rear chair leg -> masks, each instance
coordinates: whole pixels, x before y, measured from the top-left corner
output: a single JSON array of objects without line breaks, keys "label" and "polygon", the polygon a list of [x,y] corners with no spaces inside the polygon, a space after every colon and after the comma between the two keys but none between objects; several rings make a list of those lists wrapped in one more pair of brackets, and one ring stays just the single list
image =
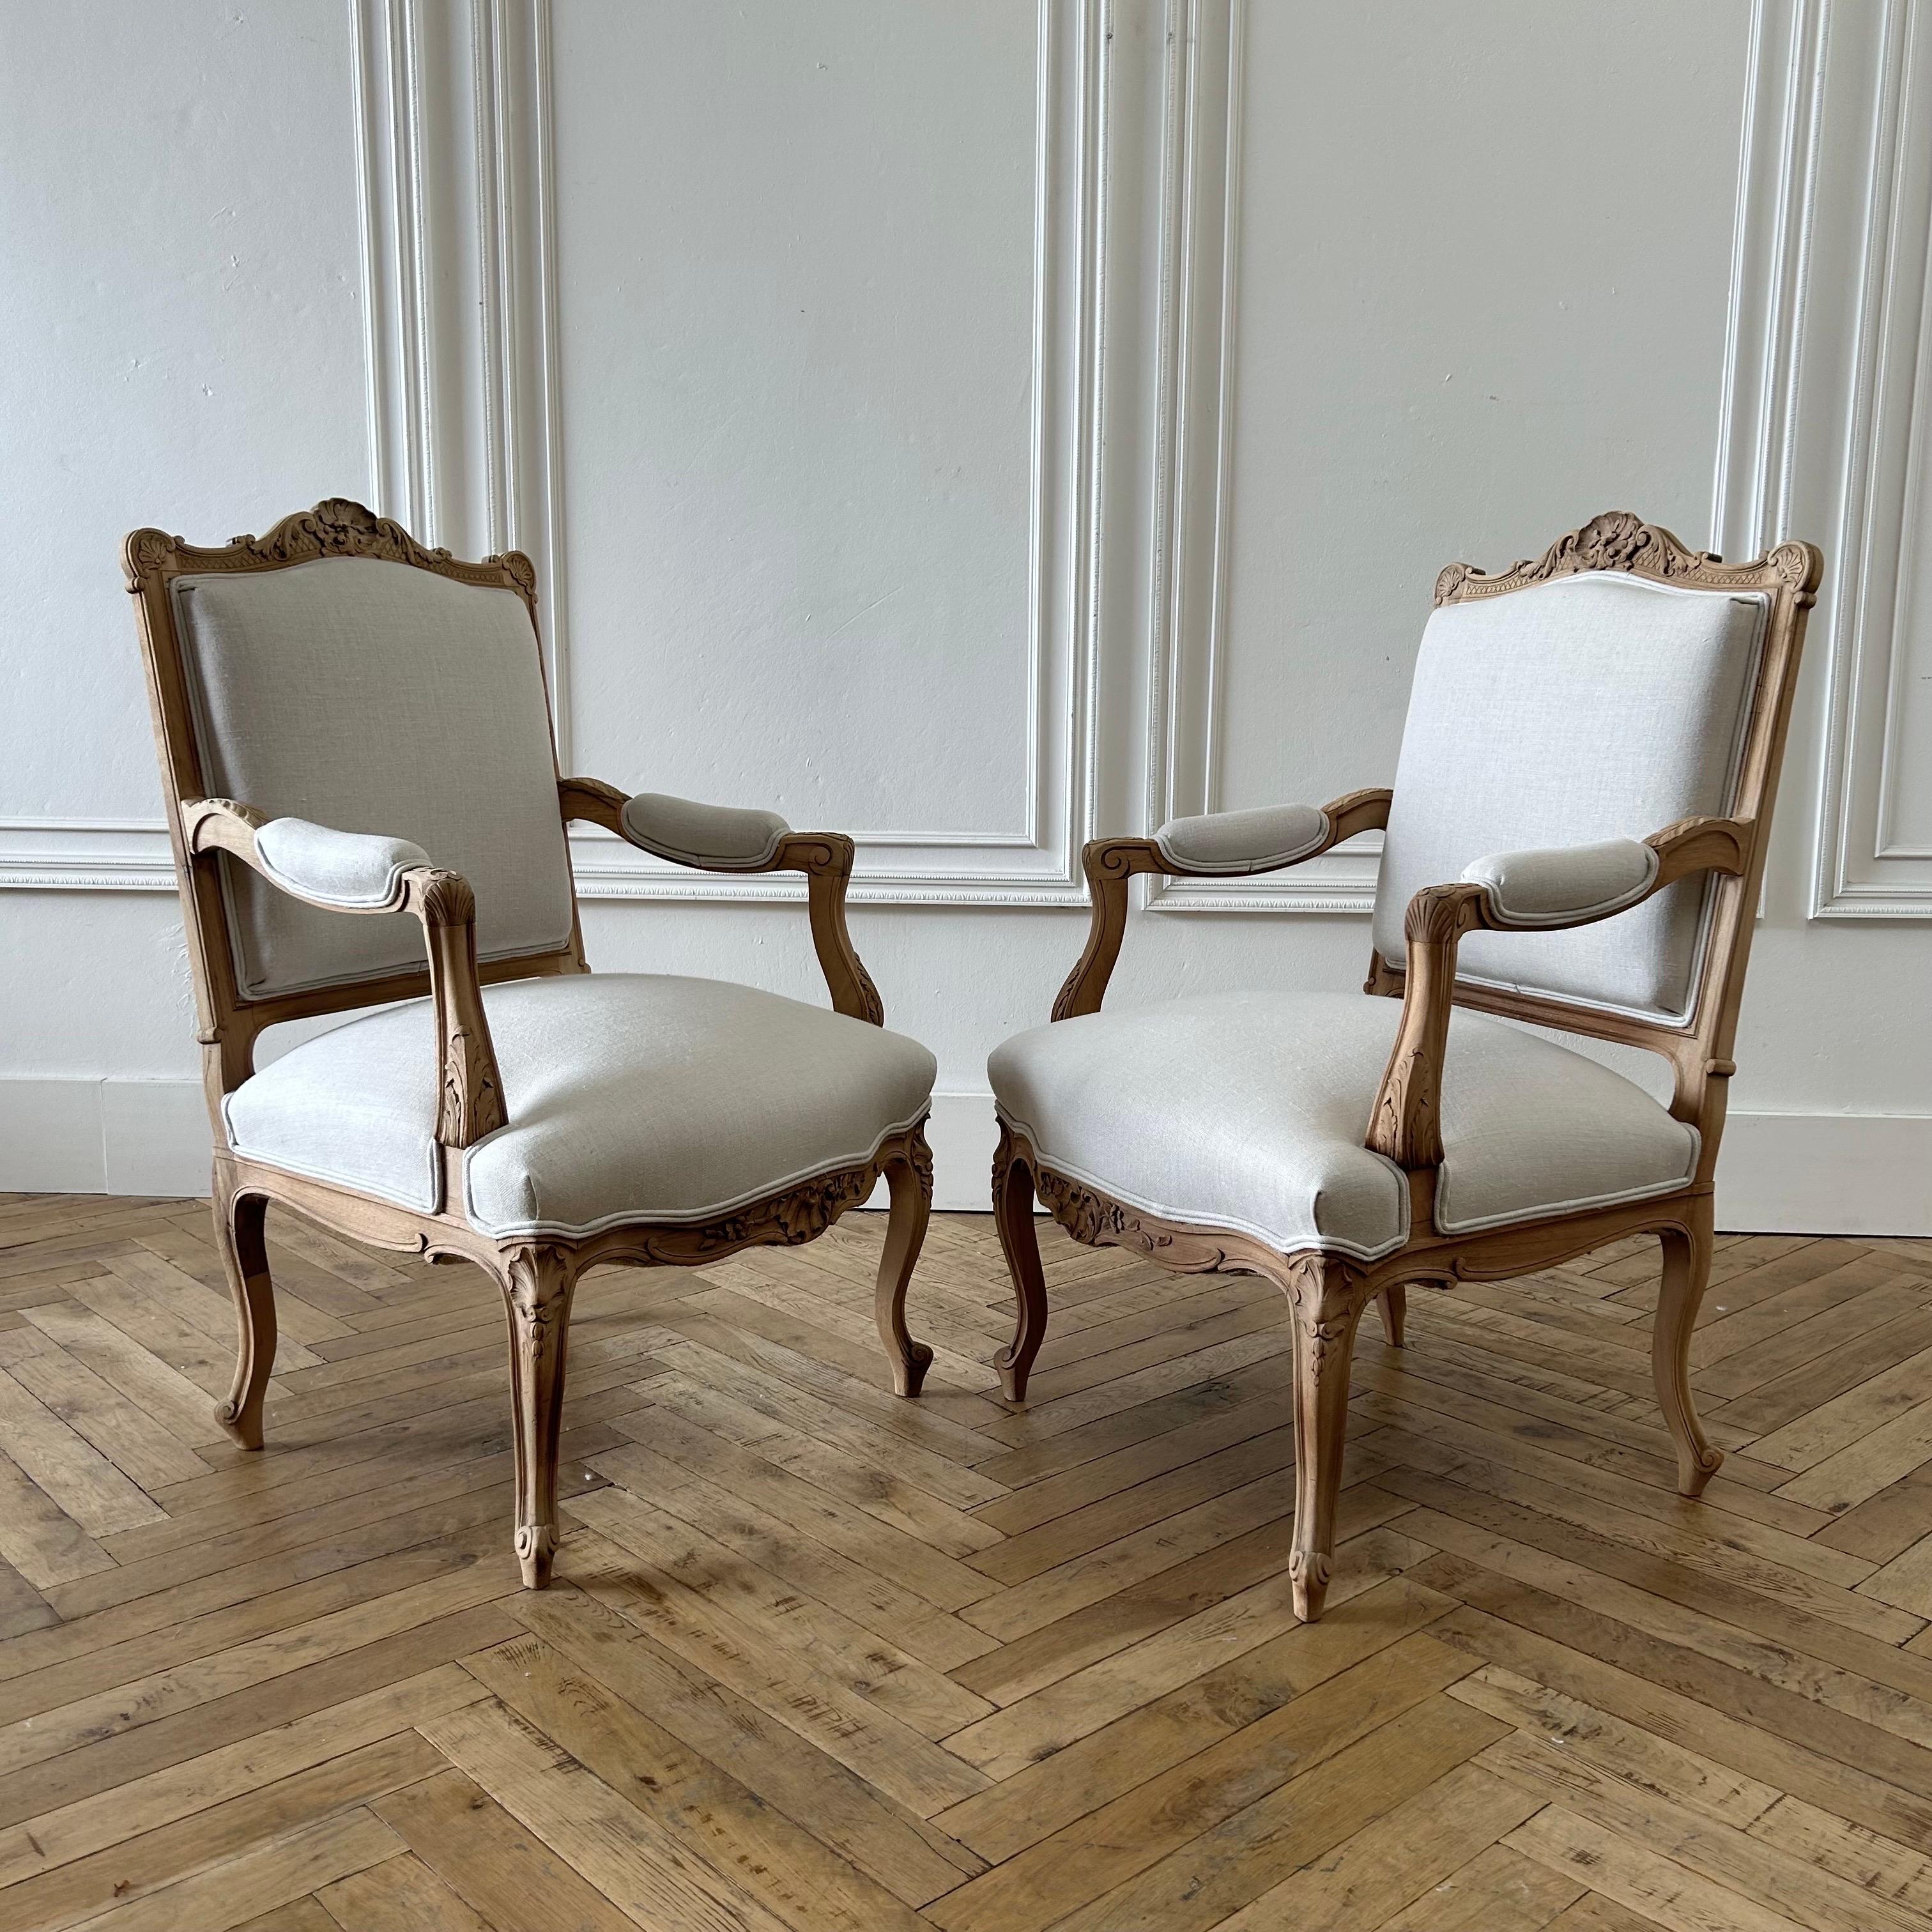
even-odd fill
[{"label": "rear chair leg", "polygon": [[1394,1283],[1380,1292],[1376,1298],[1378,1312],[1384,1339],[1390,1347],[1403,1347],[1406,1319],[1406,1284]]},{"label": "rear chair leg", "polygon": [[1724,1460],[1722,1452],[1708,1442],[1696,1415],[1689,1379],[1689,1355],[1696,1318],[1708,1282],[1714,1245],[1712,1198],[1706,1195],[1689,1208],[1682,1225],[1660,1230],[1663,1256],[1662,1285],[1654,1322],[1652,1345],[1654,1378],[1660,1403],[1676,1448],[1679,1490],[1686,1498],[1699,1496]]},{"label": "rear chair leg", "polygon": [[994,1360],[1007,1401],[1024,1401],[1030,1368],[1046,1336],[1048,1309],[1035,1225],[1033,1173],[1003,1123],[992,1172],[992,1198],[996,1226],[1015,1291],[1018,1320],[1013,1341]]},{"label": "rear chair leg", "polygon": [[932,1348],[911,1338],[904,1316],[905,1296],[928,1226],[932,1192],[932,1161],[922,1129],[915,1128],[903,1148],[889,1156],[883,1167],[890,1194],[890,1210],[875,1294],[875,1314],[878,1331],[890,1362],[895,1392],[902,1396],[917,1396],[934,1357]]},{"label": "rear chair leg", "polygon": [[577,1267],[574,1255],[561,1246],[542,1243],[510,1250],[504,1258],[500,1279],[508,1319],[517,1481],[515,1544],[524,1588],[536,1590],[548,1587],[557,1545],[557,1464],[569,1315]]},{"label": "rear chair leg", "polygon": [[236,1310],[238,1336],[237,1366],[230,1396],[216,1408],[217,1419],[230,1436],[243,1448],[259,1450],[263,1445],[262,1411],[265,1394],[274,1363],[278,1336],[274,1294],[265,1240],[266,1197],[237,1192],[226,1164],[218,1162],[214,1174],[212,1212],[216,1244],[223,1259]]}]

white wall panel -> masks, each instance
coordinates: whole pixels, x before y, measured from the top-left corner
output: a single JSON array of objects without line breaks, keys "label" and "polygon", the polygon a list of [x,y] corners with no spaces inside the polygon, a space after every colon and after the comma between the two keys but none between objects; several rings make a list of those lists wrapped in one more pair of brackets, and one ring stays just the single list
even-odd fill
[{"label": "white wall panel", "polygon": [[[860,1],[804,9],[576,5],[556,14],[552,39],[560,417],[572,628],[566,717],[574,764],[627,785],[770,803],[799,826],[839,826],[860,838],[861,893],[910,900],[1071,900],[1089,813],[1084,706],[1091,641],[1092,430],[1100,290],[1096,246],[1106,116],[1099,8],[1078,0],[925,9]],[[584,840],[590,868],[610,888],[692,891],[629,851]],[[769,896],[769,883],[712,881],[710,896]]]},{"label": "white wall panel", "polygon": [[1822,783],[1814,911],[1825,917],[1888,920],[1932,918],[1932,16],[1922,5],[1895,0],[1873,13],[1866,57],[1875,65],[1872,134],[1856,227],[1860,269],[1850,340],[1853,388],[1843,485],[1842,556]]},{"label": "white wall panel", "polygon": [[[1207,46],[1193,107],[1201,122],[1176,189],[1195,227],[1184,314],[1192,360],[1220,362],[1215,380],[1184,368],[1181,495],[1196,519],[1181,532],[1172,623],[1157,642],[1168,687],[1156,751],[1156,810],[1189,812],[1330,796],[1392,778],[1415,649],[1437,569],[1454,557],[1502,565],[1603,508],[1631,506],[1700,542],[1711,502],[1750,12],[1744,0],[1701,8],[1695,48],[1686,49],[1674,0],[1623,9],[1620,32],[1582,36],[1575,11],[1532,0],[1496,0],[1476,32],[1464,8],[1237,7],[1228,53]],[[1356,910],[1372,898],[1373,864],[1344,857],[1251,884],[1171,886],[1162,905]],[[1210,32],[1227,10],[1201,8]]]},{"label": "white wall panel", "polygon": [[165,23],[138,0],[65,0],[59,7],[0,7],[0,516],[30,563],[0,608],[0,820],[159,821],[152,736],[116,560],[127,530],[149,521],[224,539],[283,506],[367,489],[348,17],[338,0],[293,0],[242,15],[214,0],[171,0]]},{"label": "white wall panel", "polygon": [[[861,838],[855,932],[898,1025],[940,1054],[944,1198],[982,1198],[986,1050],[1044,1012],[1081,940],[1079,843],[1184,811],[1329,794],[1389,777],[1429,588],[1446,560],[1502,566],[1602,507],[1630,507],[1732,554],[1802,534],[1828,549],[1740,1037],[1724,1195],[1754,1226],[1932,1228],[1909,1174],[1932,1112],[1932,592],[1927,285],[1932,208],[1932,0],[1631,0],[1614,14],[1540,0],[1340,7],[1298,0],[990,0],[970,7],[637,0],[289,0],[249,12],[172,0],[166,34],[134,0],[0,7],[1,499],[38,567],[0,614],[0,963],[10,998],[0,1051],[0,1185],[157,1186],[200,1171],[184,962],[117,543],[138,522],[218,540],[331,493],[360,495],[464,553],[520,546],[537,560],[568,763],[614,781],[778,808]],[[1166,888],[1130,937],[1114,995],[1122,1004],[1222,986],[1358,983],[1373,850],[1263,880]],[[706,879],[588,832],[574,842],[597,964],[724,974],[814,996],[804,920],[784,881]]]},{"label": "white wall panel", "polygon": [[555,32],[560,305],[567,340],[562,394],[572,606],[572,739],[579,764],[632,786],[728,799],[766,798],[796,824],[1018,842],[1026,835],[1033,782],[1029,564],[1034,404],[1035,14],[1026,0],[956,9],[859,4],[766,10],[612,3],[565,8]]}]

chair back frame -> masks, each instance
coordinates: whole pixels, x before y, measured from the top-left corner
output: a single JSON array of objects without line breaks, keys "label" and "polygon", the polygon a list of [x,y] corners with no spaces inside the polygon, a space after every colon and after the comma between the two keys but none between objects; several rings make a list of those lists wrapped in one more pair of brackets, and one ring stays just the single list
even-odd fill
[{"label": "chair back frame", "polygon": [[[1455,1005],[1649,1050],[1670,1061],[1673,1071],[1672,1115],[1698,1128],[1703,1142],[1698,1180],[1708,1184],[1721,1136],[1739,1006],[1768,850],[1770,814],[1786,746],[1806,620],[1822,572],[1822,554],[1808,542],[1786,542],[1750,562],[1727,564],[1714,554],[1692,551],[1671,532],[1628,512],[1609,512],[1558,539],[1540,557],[1490,574],[1462,562],[1446,566],[1436,578],[1433,608],[1496,598],[1585,572],[1616,572],[1682,588],[1732,593],[1768,593],[1769,610],[1751,692],[1729,817],[1747,829],[1743,871],[1708,874],[1709,908],[1690,1014],[1682,1024],[1646,1018],[1553,995],[1515,992],[1457,976],[1451,997]],[[1402,998],[1408,975],[1372,950],[1366,992]],[[1662,828],[1630,827],[1634,837]]]},{"label": "chair back frame", "polygon": [[[207,796],[170,584],[182,575],[272,572],[327,558],[370,558],[410,566],[463,584],[514,592],[524,599],[536,638],[540,674],[544,674],[535,569],[527,556],[514,551],[472,563],[421,544],[398,524],[348,500],[333,499],[284,518],[263,537],[244,534],[224,547],[200,547],[152,527],[136,530],[124,542],[123,559],[127,588],[134,598],[157,746],[164,778],[164,805],[184,910],[207,1099],[218,1145],[225,1142],[220,1101],[252,1072],[254,1044],[266,1028],[287,1021],[426,996],[431,990],[428,966],[362,976],[297,992],[250,998],[241,992],[220,868],[233,862],[214,850],[191,850],[184,822],[184,803]],[[587,971],[573,878],[572,934],[564,946],[477,962],[480,982]],[[554,770],[556,770],[555,734],[546,706]]]}]

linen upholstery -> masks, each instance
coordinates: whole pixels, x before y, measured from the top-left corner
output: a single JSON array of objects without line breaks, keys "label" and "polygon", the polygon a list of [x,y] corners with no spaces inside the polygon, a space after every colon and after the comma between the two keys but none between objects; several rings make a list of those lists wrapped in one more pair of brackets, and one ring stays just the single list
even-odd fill
[{"label": "linen upholstery", "polygon": [[268,876],[293,891],[334,907],[352,910],[384,906],[395,898],[403,872],[431,864],[427,853],[410,842],[370,834],[346,833],[292,817],[272,820],[257,830],[255,848]]},{"label": "linen upholstery", "polygon": [[[1316,1249],[1370,1261],[1398,1248],[1408,1234],[1408,1186],[1402,1169],[1362,1143],[1400,1016],[1400,1003],[1353,994],[1248,992],[1206,996],[1065,1020],[1014,1036],[990,1057],[989,1074],[1000,1116],[1024,1132],[1046,1166],[1166,1219],[1246,1232],[1282,1251]],[[1698,1159],[1699,1135],[1623,1076],[1537,1034],[1460,1010],[1450,1026],[1441,1108],[1444,1152],[1435,1210],[1438,1232],[1458,1234],[1576,1208],[1668,1192],[1689,1181]]]},{"label": "linen upholstery", "polygon": [[[477,951],[485,960],[555,950],[569,943],[574,913],[538,650],[528,608],[516,592],[463,584],[412,566],[367,557],[330,557],[274,571],[182,576],[171,586],[202,774],[208,794],[237,799],[267,814],[408,842],[466,878],[477,894]],[[242,993],[251,998],[376,976],[423,964],[421,929],[406,914],[349,920],[298,903],[224,856],[224,888]]]},{"label": "linen upholstery", "polygon": [[[1490,854],[1647,836],[1681,818],[1729,812],[1769,598],[1665,585],[1619,572],[1588,572],[1508,594],[1444,606],[1430,617],[1418,658],[1384,848],[1373,928],[1376,950],[1393,966],[1404,963],[1403,917],[1416,890],[1456,880],[1472,862]],[[1671,1021],[1688,1017],[1711,896],[1708,880],[1691,878],[1600,926],[1526,934],[1472,933],[1461,942],[1458,970],[1462,978]]]},{"label": "linen upholstery", "polygon": [[1326,814],[1316,806],[1288,804],[1168,820],[1154,836],[1154,844],[1162,856],[1190,873],[1238,875],[1273,868],[1315,852],[1329,836],[1330,824]]},{"label": "linen upholstery", "polygon": [[770,860],[791,828],[782,818],[769,811],[718,806],[662,794],[640,794],[627,799],[620,815],[625,836],[631,842],[667,859],[688,866],[728,871],[760,866]]},{"label": "linen upholstery", "polygon": [[1585,845],[1488,855],[1465,868],[1462,879],[1486,886],[1490,916],[1512,927],[1533,927],[1566,920],[1606,916],[1631,904],[1648,890],[1661,864],[1656,848],[1639,839],[1618,839]]},{"label": "linen upholstery", "polygon": [[[616,974],[536,977],[486,987],[483,995],[502,1078],[508,1124],[464,1153],[464,1212],[493,1238],[586,1234],[623,1221],[704,1221],[813,1174],[866,1160],[887,1136],[926,1114],[937,1063],[919,1043],[854,1018],[740,985],[692,978]],[[224,1102],[231,1145],[245,1156],[430,1213],[442,1210],[442,1166],[434,1140],[437,1060],[430,1004],[422,999],[388,1008],[307,1040],[244,1082]]]}]

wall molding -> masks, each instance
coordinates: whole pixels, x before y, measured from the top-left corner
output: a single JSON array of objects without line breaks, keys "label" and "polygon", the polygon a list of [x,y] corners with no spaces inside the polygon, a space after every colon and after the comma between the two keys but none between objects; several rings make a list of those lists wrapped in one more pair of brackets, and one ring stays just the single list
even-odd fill
[{"label": "wall molding", "polygon": [[[1028,782],[1024,826],[1012,832],[977,833],[891,827],[855,832],[860,854],[850,896],[856,903],[1012,908],[1084,905],[1080,852],[1095,830],[1101,642],[1106,359],[1112,92],[1108,0],[1038,0],[1035,127],[1029,550],[1027,575]],[[603,832],[579,827],[572,836],[573,861],[584,898],[737,902],[794,899],[802,889],[781,878],[706,876],[667,865]]]},{"label": "wall molding", "polygon": [[[1039,0],[1036,25],[1029,550],[1027,576],[1028,782],[1024,826],[1010,833],[937,832],[914,826],[861,830],[851,899],[860,903],[1018,907],[1084,904],[1079,850],[1094,830],[1104,458],[1105,357],[1112,98],[1106,0]],[[542,371],[505,395],[502,436],[508,443],[544,442],[542,496],[554,529],[547,610],[563,608],[560,530],[562,409],[556,374],[558,304],[553,206],[555,164],[548,0],[470,0],[478,15],[528,10],[529,33],[509,38],[527,61],[519,80],[478,89],[478,125],[505,100],[524,100],[530,137],[497,150],[498,229],[512,236],[531,228],[520,255],[539,266],[520,302],[484,284],[481,310],[512,317],[499,359],[513,358],[518,328],[538,344],[530,359]],[[571,836],[573,863],[584,898],[737,903],[791,900],[802,891],[782,878],[704,875],[665,864],[604,832],[580,826]],[[568,764],[568,652],[554,641],[552,691],[560,718],[560,752]],[[509,244],[478,251],[480,264],[514,261],[520,251]]]},{"label": "wall molding", "polygon": [[[1111,96],[1106,0],[1039,0],[1034,158],[1033,394],[1028,581],[1028,784],[1024,826],[1011,833],[934,832],[914,826],[860,832],[853,898],[875,903],[1024,906],[1082,903],[1078,851],[1093,829],[1100,605],[1100,565]],[[468,540],[483,547],[509,542],[538,559],[561,757],[569,768],[569,660],[562,529],[563,413],[557,371],[560,296],[556,257],[554,106],[549,0],[471,0],[471,154],[452,140],[440,163],[473,183],[474,266],[479,338],[470,360],[482,375],[469,444],[482,517]],[[570,842],[584,898],[754,903],[799,896],[789,881],[703,876],[667,865],[595,829],[578,828]],[[360,0],[364,6],[414,7],[420,0]],[[406,243],[410,231],[392,224],[386,233]]]},{"label": "wall molding", "polygon": [[1750,20],[1709,546],[1727,558],[1757,556],[1787,536],[1808,290],[1817,190],[1831,0],[1754,0]]},{"label": "wall molding", "polygon": [[1932,262],[1932,23],[1922,0],[1886,0],[1864,51],[1872,130],[1866,160],[1850,413],[1844,442],[1825,727],[1810,910],[1815,919],[1932,919],[1932,851],[1893,836],[1893,781],[1905,753],[1899,741],[1906,634],[1932,587],[1916,536],[1929,508],[1926,472],[1932,458],[1932,322],[1927,287]]},{"label": "wall molding", "polygon": [[[1221,809],[1219,739],[1227,643],[1225,626],[1239,232],[1244,0],[1169,0],[1160,196],[1160,311],[1149,632],[1147,827],[1172,816]],[[1789,504],[1832,0],[1754,0],[1750,26],[1714,489],[1712,547],[1730,556],[1754,556],[1784,537]],[[1162,910],[1368,915],[1374,908],[1381,836],[1374,833],[1307,865],[1250,880],[1155,880],[1144,903]]]},{"label": "wall molding", "polygon": [[[370,493],[374,508],[462,555],[520,548],[538,568],[546,665],[565,770],[571,764],[550,0],[472,0],[447,10],[418,0],[351,0]],[[985,834],[891,827],[862,833],[851,898],[860,903],[1016,907],[1084,904],[1078,855],[1095,829],[1100,671],[1112,71],[1108,0],[1039,0],[1034,228],[1033,393],[1028,583],[1028,805],[1022,830]],[[173,891],[173,871],[160,821],[0,820],[0,890]],[[577,828],[570,844],[583,898],[763,903],[802,896],[784,879],[704,875],[667,865],[594,828]]]},{"label": "wall molding", "polygon": [[[1226,640],[1229,496],[1235,418],[1235,364],[1246,0],[1168,0],[1157,206],[1159,303],[1146,677],[1148,697],[1146,825],[1220,808],[1220,728]],[[1373,908],[1380,839],[1376,834],[1304,866],[1250,880],[1148,880],[1142,903],[1161,911],[1366,914]]]},{"label": "wall molding", "polygon": [[0,818],[0,890],[104,892],[175,892],[177,883],[166,826],[159,821],[18,818]]}]

